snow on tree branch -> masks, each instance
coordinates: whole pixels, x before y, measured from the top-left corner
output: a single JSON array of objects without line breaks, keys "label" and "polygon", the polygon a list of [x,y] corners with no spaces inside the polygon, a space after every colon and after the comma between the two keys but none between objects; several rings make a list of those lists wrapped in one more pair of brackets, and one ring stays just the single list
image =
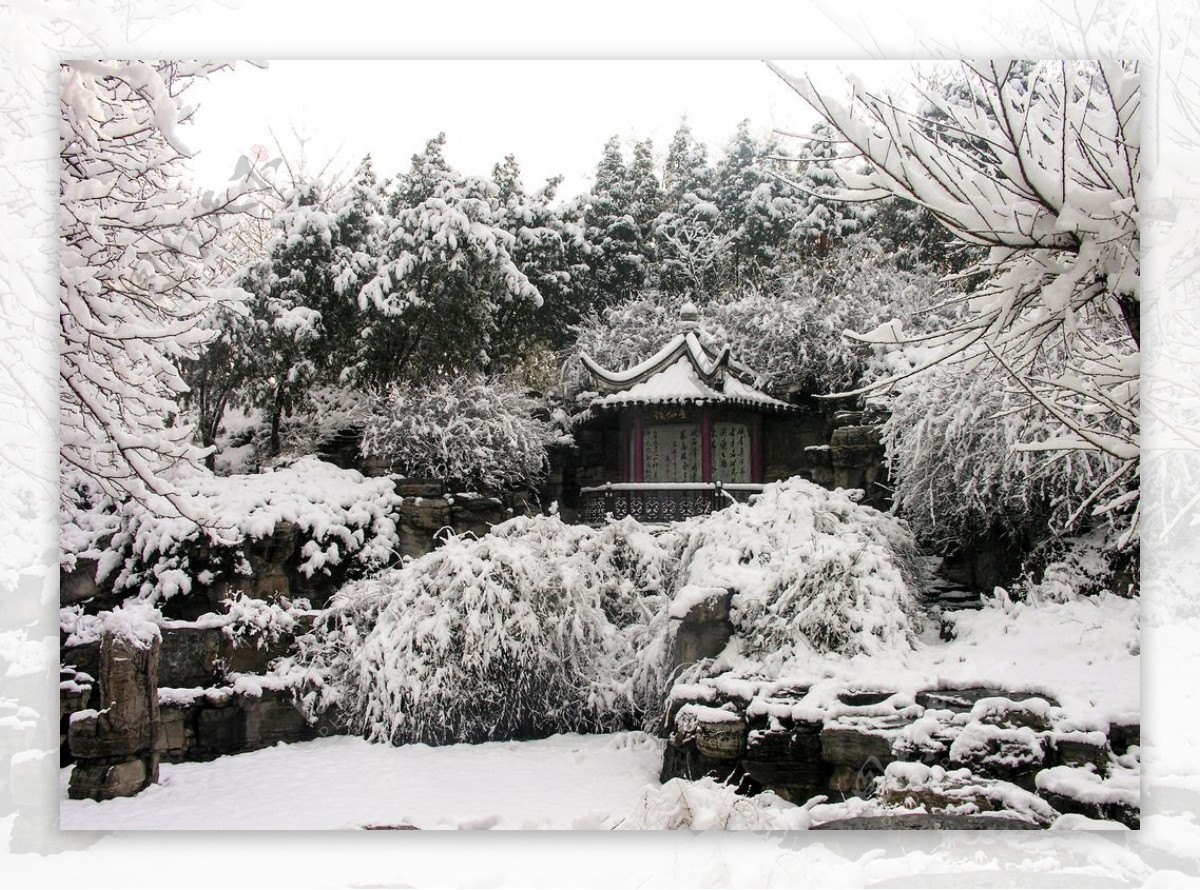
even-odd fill
[{"label": "snow on tree branch", "polygon": [[[1120,461],[1136,462],[1139,452],[1139,182],[1140,73],[1137,62],[984,62],[965,62],[955,75],[933,77],[921,88],[921,103],[914,107],[851,78],[849,99],[843,100],[807,75],[792,76],[773,64],[772,69],[844,136],[855,152],[842,157],[840,198],[853,199],[891,194],[923,206],[955,236],[990,250],[969,272],[984,277],[954,322],[923,338],[922,359],[903,373],[909,377],[944,361],[997,361],[1027,394],[1067,429],[1064,436],[1037,443],[1040,450],[1098,450]],[[906,342],[896,325],[885,325],[868,334],[848,334],[870,344],[900,346]],[[886,390],[901,378],[879,380],[860,392]],[[1054,354],[1057,373],[1045,374],[1047,355]]]},{"label": "snow on tree branch", "polygon": [[184,187],[184,159],[190,155],[177,130],[194,112],[182,99],[192,81],[231,66],[222,63],[194,62],[83,61],[62,65],[60,180],[61,461],[65,467],[80,471],[111,497],[144,499],[161,494],[175,511],[186,512],[186,498],[166,479],[172,467],[195,463],[201,455],[192,442],[192,429],[180,420],[176,400],[187,388],[176,366],[210,336],[201,320],[216,303],[238,304],[244,294],[217,271],[228,220],[242,209],[243,185],[234,185],[213,200],[202,200]]}]

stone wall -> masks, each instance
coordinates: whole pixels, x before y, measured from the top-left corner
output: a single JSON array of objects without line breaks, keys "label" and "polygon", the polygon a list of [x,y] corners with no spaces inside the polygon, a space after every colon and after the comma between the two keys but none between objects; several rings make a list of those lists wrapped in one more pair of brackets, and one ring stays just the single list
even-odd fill
[{"label": "stone wall", "polygon": [[[140,646],[115,633],[105,632],[100,641],[62,648],[60,764],[74,764],[69,789],[71,797],[101,800],[135,794],[157,780],[159,762],[204,761],[223,755],[256,750],[279,743],[313,739],[321,730],[308,724],[286,689],[273,688],[261,677],[275,659],[293,650],[295,636],[283,635],[268,644],[232,636],[209,620],[204,622],[163,621],[153,645]],[[301,621],[295,631],[303,633],[311,625]]]},{"label": "stone wall", "polygon": [[865,419],[862,411],[825,412],[814,409],[790,415],[765,418],[763,429],[763,476],[767,482],[799,475],[827,488],[855,488],[865,491],[864,503],[885,510],[890,503],[883,449],[880,443],[878,425]]}]

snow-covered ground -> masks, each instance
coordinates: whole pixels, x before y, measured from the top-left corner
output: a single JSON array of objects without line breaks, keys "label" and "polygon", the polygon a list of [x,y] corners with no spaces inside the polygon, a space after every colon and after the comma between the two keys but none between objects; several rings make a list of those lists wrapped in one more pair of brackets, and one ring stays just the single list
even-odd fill
[{"label": "snow-covered ground", "polygon": [[395,747],[349,737],[333,737],[224,757],[208,763],[163,764],[159,783],[135,797],[102,802],[68,800],[66,790],[70,767],[61,771],[60,822],[62,829],[355,829],[370,826],[412,826],[423,829],[598,829],[609,819],[634,810],[649,784],[656,784],[662,757],[661,742],[642,732],[595,736],[561,735],[538,741],[451,745],[435,748],[422,745]]},{"label": "snow-covered ground", "polygon": [[[809,813],[778,800],[745,800],[720,789],[659,787],[662,742],[641,732],[589,736],[565,734],[538,741],[395,747],[347,737],[328,738],[198,763],[162,765],[160,784],[133,798],[98,803],[65,799],[69,768],[61,772],[61,824],[64,829],[349,829],[377,825],[435,828],[544,828],[679,827],[683,810],[694,827],[807,828]],[[1055,722],[1080,730],[1104,726],[1108,720],[1137,721],[1140,711],[1138,656],[1138,602],[1107,595],[1061,603],[1023,604],[1000,603],[956,617],[957,639],[945,643],[929,633],[912,652],[822,658],[808,665],[791,662],[792,676],[814,685],[805,701],[784,706],[802,711],[817,704],[832,717],[836,692],[850,687],[909,691],[946,686],[982,685],[1051,695],[1063,705]],[[728,675],[712,682],[717,687],[747,683]],[[761,707],[779,709],[766,690]],[[817,821],[854,813],[830,811]]]}]

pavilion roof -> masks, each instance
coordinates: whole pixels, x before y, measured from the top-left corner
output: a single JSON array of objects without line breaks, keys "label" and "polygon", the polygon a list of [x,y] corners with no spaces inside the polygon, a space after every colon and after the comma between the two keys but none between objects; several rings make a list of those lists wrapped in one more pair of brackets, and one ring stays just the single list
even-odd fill
[{"label": "pavilion roof", "polygon": [[602,367],[586,354],[581,355],[582,362],[595,381],[599,395],[591,402],[592,409],[661,404],[725,404],[768,410],[788,410],[790,405],[769,395],[760,388],[760,381],[752,371],[732,358],[729,346],[715,352],[704,345],[695,331],[690,330],[673,337],[655,354],[625,371],[612,371]]}]

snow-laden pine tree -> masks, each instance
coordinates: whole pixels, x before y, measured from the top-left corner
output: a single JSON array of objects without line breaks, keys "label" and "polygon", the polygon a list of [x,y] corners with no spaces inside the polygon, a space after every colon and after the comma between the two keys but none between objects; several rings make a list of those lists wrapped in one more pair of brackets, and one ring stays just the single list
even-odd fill
[{"label": "snow-laden pine tree", "polygon": [[593,187],[585,200],[584,215],[587,242],[594,246],[589,283],[592,304],[599,307],[616,303],[628,298],[643,286],[648,279],[649,265],[642,227],[634,215],[635,196],[630,171],[625,162],[618,137],[614,136],[605,144],[601,159],[597,166]]},{"label": "snow-laden pine tree", "polygon": [[841,185],[834,163],[838,156],[837,135],[826,123],[820,123],[813,127],[811,137],[802,144],[797,157],[798,174],[795,180],[799,194],[795,197],[801,208],[792,232],[802,248],[810,248],[820,255],[828,252],[834,242],[860,227],[863,215],[858,207],[834,199]]},{"label": "snow-laden pine tree", "polygon": [[803,205],[795,189],[771,172],[781,166],[772,157],[778,153],[778,146],[772,141],[762,141],[752,133],[749,119],[739,125],[715,171],[714,202],[720,211],[723,229],[732,239],[731,284],[756,283],[768,277],[781,262],[791,246],[792,232],[803,213]]},{"label": "snow-laden pine tree", "polygon": [[499,225],[514,237],[512,255],[515,263],[537,289],[543,301],[540,307],[529,301],[513,301],[505,304],[497,316],[494,359],[504,368],[525,364],[541,353],[562,348],[566,343],[570,327],[578,322],[583,306],[584,295],[583,282],[589,272],[587,264],[591,253],[584,233],[581,209],[576,206],[559,207],[556,197],[561,178],[551,179],[541,188],[531,193],[525,191],[517,158],[510,155],[493,169],[492,177],[499,189]]},{"label": "snow-laden pine tree", "polygon": [[[964,62],[948,87],[944,79],[921,88],[919,103],[854,85],[824,88],[807,76],[794,77],[774,69],[857,150],[839,166],[845,198],[860,200],[897,194],[924,207],[954,235],[988,252],[972,269],[983,279],[954,324],[920,338],[926,356],[908,375],[944,361],[995,362],[1021,391],[1060,426],[1058,435],[1012,446],[1057,452],[1094,451],[1116,459],[1117,469],[1094,484],[1088,504],[1103,513],[1131,513],[1128,529],[1136,528],[1136,491],[1126,481],[1139,470],[1139,286],[1140,80],[1137,62],[983,62]],[[888,324],[863,338],[878,343],[903,341],[899,328]],[[1046,364],[1047,353],[1066,357],[1062,363]]]},{"label": "snow-laden pine tree", "polygon": [[726,278],[733,236],[723,226],[719,208],[713,201],[713,171],[708,163],[706,146],[697,142],[685,119],[679,126],[670,144],[664,166],[664,199],[667,205],[655,223],[657,254],[656,278],[658,286],[666,292],[689,294],[693,299],[702,298],[716,291]]},{"label": "snow-laden pine tree", "polygon": [[462,175],[448,166],[443,158],[444,135],[428,142],[425,153],[414,157],[410,171],[396,180],[389,197],[389,208],[374,275],[359,292],[359,306],[374,313],[376,320],[362,337],[376,380],[489,369],[495,359],[499,317],[512,303],[540,306],[544,299],[515,260],[516,236],[505,228],[506,212],[498,184],[485,177]]},{"label": "snow-laden pine tree", "polygon": [[60,362],[60,458],[66,473],[80,472],[109,497],[144,499],[160,493],[177,512],[187,506],[168,478],[174,466],[197,463],[202,457],[177,402],[186,387],[178,366],[213,335],[201,322],[217,303],[239,304],[245,294],[229,284],[224,261],[227,228],[247,183],[236,184],[220,195],[201,198],[186,188],[188,150],[179,131],[195,111],[184,100],[189,85],[229,65],[206,62],[74,61],[61,66],[60,175],[60,319],[62,332]]}]

